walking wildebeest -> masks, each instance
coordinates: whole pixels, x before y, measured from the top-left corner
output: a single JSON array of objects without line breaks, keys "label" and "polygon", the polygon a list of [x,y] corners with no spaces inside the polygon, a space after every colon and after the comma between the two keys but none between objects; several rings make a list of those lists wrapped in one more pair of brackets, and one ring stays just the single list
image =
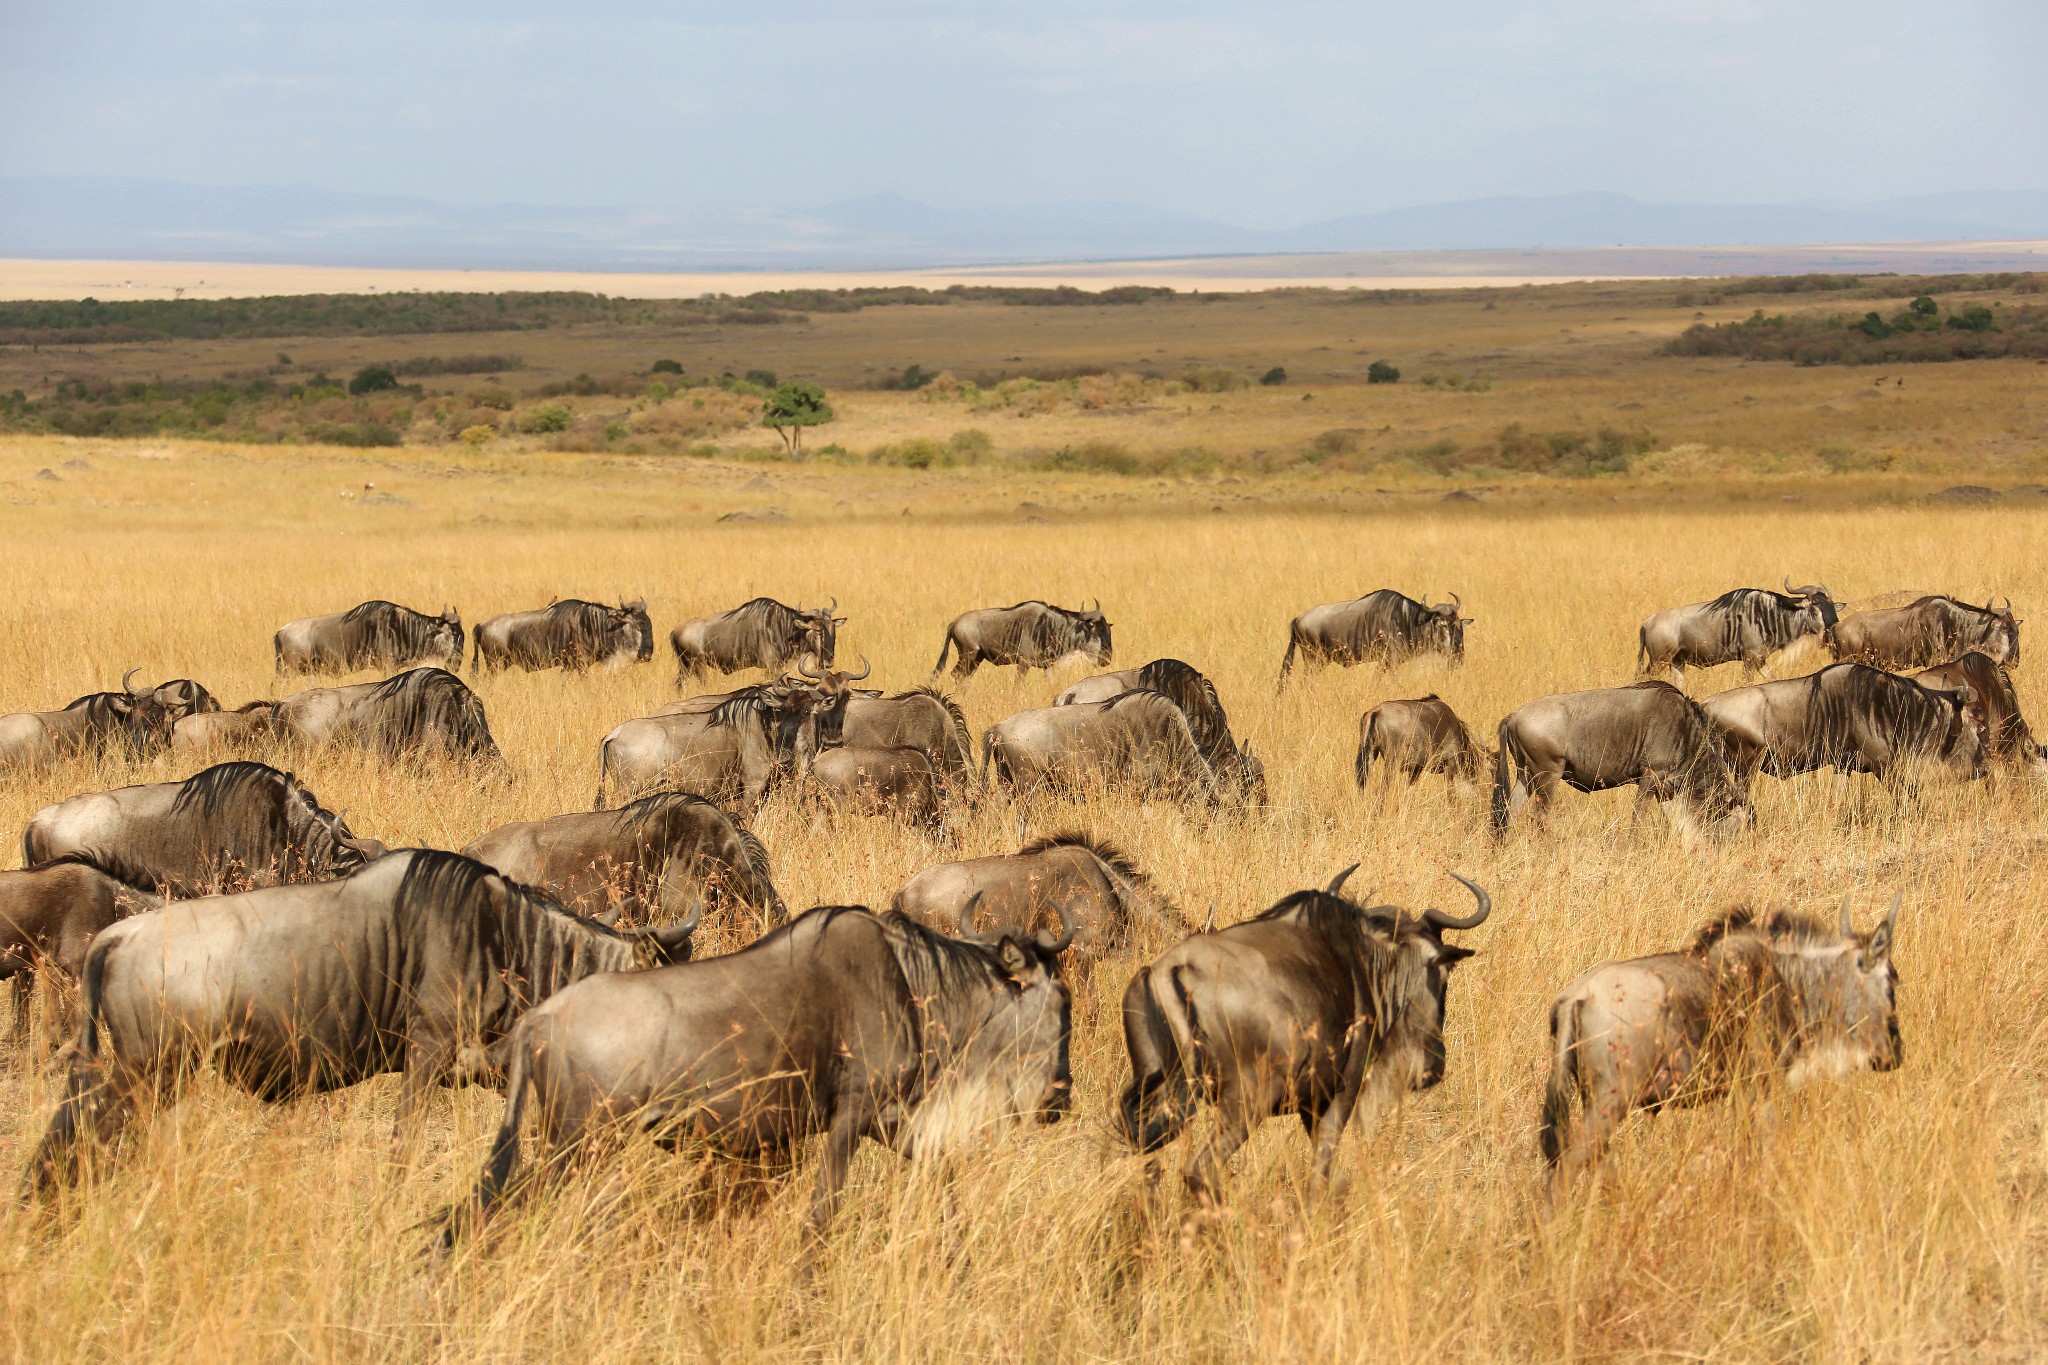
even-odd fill
[{"label": "walking wildebeest", "polygon": [[1892,671],[1929,667],[1971,651],[1983,653],[1996,663],[2009,667],[2019,664],[2019,624],[2008,601],[2004,607],[1970,605],[1948,596],[1930,595],[1898,608],[1858,612],[1843,618],[1835,631],[1835,655],[1838,660],[1861,662]]},{"label": "walking wildebeest", "polygon": [[830,668],[835,658],[836,628],[846,620],[835,616],[836,597],[827,608],[795,608],[762,596],[720,615],[683,622],[668,637],[678,662],[676,686],[682,688],[687,677],[708,670],[729,674],[757,668],[776,675],[807,654],[822,666]]},{"label": "walking wildebeest", "polygon": [[1868,773],[1884,781],[1902,767],[1924,764],[1942,767],[1958,778],[1983,775],[1983,737],[1966,709],[1973,696],[1968,686],[1941,691],[1864,664],[1834,664],[1806,677],[1755,684],[1724,691],[1700,702],[1704,713],[1720,735],[1744,791],[1759,770],[1781,778],[1832,766],[1844,773]]},{"label": "walking wildebeest", "polygon": [[1465,629],[1474,619],[1462,617],[1460,598],[1452,592],[1450,602],[1429,607],[1392,589],[1381,589],[1356,600],[1315,606],[1290,622],[1290,638],[1279,675],[1284,684],[1290,673],[1298,650],[1305,663],[1349,666],[1373,660],[1387,668],[1424,654],[1443,655],[1455,664],[1463,662]]},{"label": "walking wildebeest", "polygon": [[1194,733],[1188,716],[1170,697],[1147,689],[1123,692],[1107,701],[1028,710],[1002,720],[984,732],[984,762],[1014,793],[1049,788],[1079,790],[1098,785],[1111,785],[1216,805],[1228,797],[1253,805],[1264,804],[1263,766],[1248,751],[1234,749],[1222,769],[1213,766]]},{"label": "walking wildebeest", "polygon": [[945,782],[924,750],[907,746],[839,745],[824,748],[796,770],[799,777],[805,778],[839,810],[860,814],[896,816],[936,831],[943,824]]},{"label": "walking wildebeest", "polygon": [[30,1166],[30,1187],[41,1191],[72,1176],[81,1149],[110,1142],[143,1100],[174,1101],[191,1075],[210,1059],[226,1080],[270,1103],[342,1088],[378,1075],[403,1072],[393,1135],[397,1143],[430,1086],[492,1079],[491,1048],[529,1007],[583,977],[687,959],[696,916],[670,928],[623,933],[571,914],[544,895],[457,854],[414,848],[393,853],[341,880],[186,901],[125,919],[99,934],[88,954],[66,1093]]},{"label": "walking wildebeest", "polygon": [[1838,614],[1833,598],[1824,585],[1812,584],[1793,589],[1787,578],[1784,593],[1754,588],[1734,589],[1713,600],[1658,611],[1640,626],[1638,672],[1651,675],[1669,667],[1673,683],[1683,689],[1685,667],[1707,667],[1740,660],[1746,680],[1762,669],[1771,656],[1810,635],[1826,646],[1834,645]]},{"label": "walking wildebeest", "polygon": [[366,749],[390,760],[427,756],[500,763],[503,758],[490,733],[483,703],[461,679],[439,667],[423,667],[377,682],[304,690],[275,703],[268,724],[282,737],[315,746],[344,745]]},{"label": "walking wildebeest", "polygon": [[1420,699],[1384,701],[1362,714],[1354,766],[1356,785],[1365,787],[1373,763],[1385,758],[1391,771],[1403,771],[1412,787],[1425,772],[1442,772],[1453,788],[1460,782],[1476,784],[1481,780],[1488,756],[1483,746],[1475,742],[1464,722],[1434,692]]},{"label": "walking wildebeest", "polygon": [[1733,770],[1721,736],[1697,703],[1669,683],[1648,680],[1630,685],[1548,696],[1526,704],[1500,722],[1491,799],[1491,825],[1499,835],[1530,801],[1546,812],[1560,783],[1579,791],[1599,791],[1632,784],[1638,786],[1637,816],[1649,800],[1676,801],[1683,823],[1704,822],[1717,834],[1728,834],[1752,822],[1747,790]]},{"label": "walking wildebeest", "polygon": [[1953,661],[1913,675],[1916,682],[1936,691],[1968,690],[1972,698],[1969,704],[1970,717],[1984,738],[1985,759],[2018,767],[2038,777],[2048,777],[2048,754],[2043,754],[2019,708],[2017,697],[2007,670],[1985,655],[1974,650]]},{"label": "walking wildebeest", "polygon": [[32,992],[40,979],[45,986],[46,1016],[55,1032],[56,981],[43,979],[51,975],[66,981],[76,981],[93,935],[124,916],[160,907],[162,899],[138,891],[96,869],[75,854],[18,871],[0,871],[0,982],[12,979],[15,993],[14,1033],[16,1040],[26,1039]]},{"label": "walking wildebeest", "polygon": [[465,635],[459,613],[451,606],[436,617],[388,601],[376,600],[359,604],[348,611],[291,621],[277,631],[273,641],[276,672],[346,673],[367,669],[399,669],[415,663],[432,662],[451,671],[460,670],[465,650]]},{"label": "walking wildebeest", "polygon": [[[1837,932],[1805,917],[1779,912],[1760,920],[1741,910],[1707,925],[1688,949],[1597,966],[1566,987],[1550,1008],[1551,1064],[1541,1116],[1540,1144],[1547,1162],[1569,1174],[1597,1159],[1618,1126],[1634,1111],[1699,1104],[1780,1071],[1795,1086],[1816,1074],[1837,1076],[1865,1068],[1889,1072],[1903,1060],[1894,995],[1897,975],[1891,959],[1899,900],[1871,933],[1856,933],[1845,897]],[[1583,1129],[1573,1134],[1573,1104],[1583,1105]]]},{"label": "walking wildebeest", "polygon": [[1101,611],[1099,601],[1078,611],[1055,607],[1036,599],[1007,608],[974,610],[957,617],[949,624],[944,645],[932,672],[935,676],[943,669],[949,652],[958,650],[951,676],[957,681],[967,679],[983,661],[996,666],[1015,664],[1022,675],[1034,667],[1048,670],[1068,656],[1078,654],[1100,667],[1112,660],[1111,626]]},{"label": "walking wildebeest", "polygon": [[1073,929],[1054,939],[1004,930],[964,940],[946,937],[903,917],[844,905],[813,909],[738,953],[654,971],[596,977],[560,992],[524,1016],[507,1041],[507,1107],[475,1197],[448,1211],[441,1249],[484,1220],[512,1189],[529,1101],[538,1117],[541,1176],[557,1175],[577,1152],[599,1151],[634,1130],[668,1146],[700,1145],[726,1157],[784,1156],[812,1134],[825,1136],[808,1226],[819,1236],[830,1223],[853,1153],[864,1136],[919,1161],[943,1160],[1001,1124],[1057,1121],[1069,1103],[1070,993],[1056,966]]},{"label": "walking wildebeest", "polygon": [[621,666],[653,658],[653,632],[644,600],[612,607],[577,599],[557,600],[543,609],[503,614],[481,622],[472,632],[472,673],[516,666],[528,672],[559,667],[580,672],[594,666]]},{"label": "walking wildebeest", "polygon": [[1017,852],[936,865],[914,874],[895,892],[892,909],[940,932],[960,933],[970,905],[978,903],[976,924],[1028,931],[1049,928],[1055,920],[1075,925],[1069,961],[1096,959],[1128,948],[1137,941],[1187,935],[1191,927],[1184,916],[1117,847],[1075,832],[1029,840]]},{"label": "walking wildebeest", "polygon": [[30,866],[75,854],[122,882],[147,892],[180,898],[208,895],[229,889],[268,886],[287,881],[319,881],[345,875],[386,851],[376,840],[360,839],[290,774],[258,763],[232,762],[212,766],[180,782],[146,784],[80,795],[42,808],[29,818],[22,837],[23,863]]},{"label": "walking wildebeest", "polygon": [[1427,1090],[1440,1082],[1447,1069],[1443,1036],[1449,972],[1472,951],[1443,942],[1444,931],[1476,928],[1491,912],[1490,896],[1476,884],[1452,873],[1475,896],[1476,910],[1459,920],[1432,908],[1417,915],[1392,906],[1362,906],[1339,896],[1349,868],[1323,890],[1295,892],[1252,920],[1188,938],[1137,972],[1123,996],[1123,1019],[1133,1078],[1120,1097],[1117,1118],[1122,1137],[1139,1152],[1152,1153],[1182,1133],[1205,1095],[1218,1110],[1215,1131],[1185,1165],[1184,1181],[1203,1202],[1215,1201],[1224,1165],[1260,1122],[1276,1114],[1296,1113],[1315,1143],[1317,1187],[1326,1186],[1344,1130],[1363,1093],[1365,1123],[1402,1092]]},{"label": "walking wildebeest", "polygon": [[628,721],[614,728],[601,743],[599,780],[593,808],[604,809],[608,783],[630,796],[659,782],[685,787],[717,800],[738,802],[749,811],[760,804],[771,784],[841,736],[848,681],[866,677],[866,668],[858,675],[845,675],[830,671],[814,679],[782,679],[737,690],[707,710],[671,712]]},{"label": "walking wildebeest", "polygon": [[612,811],[561,814],[546,819],[508,824],[483,834],[460,851],[519,883],[541,888],[575,913],[592,918],[615,917],[620,924],[641,924],[659,915],[672,922],[697,904],[723,910],[729,903],[751,910],[764,930],[787,919],[787,910],[772,883],[766,849],[737,819],[706,798],[687,792],[661,790]]},{"label": "walking wildebeest", "polygon": [[184,679],[164,683],[153,689],[135,688],[131,681],[138,668],[124,674],[121,692],[101,692],[79,697],[60,710],[0,715],[0,766],[42,767],[65,759],[106,754],[118,744],[126,758],[137,763],[154,757],[169,747],[175,722],[184,717],[219,710],[218,703],[198,683]]}]

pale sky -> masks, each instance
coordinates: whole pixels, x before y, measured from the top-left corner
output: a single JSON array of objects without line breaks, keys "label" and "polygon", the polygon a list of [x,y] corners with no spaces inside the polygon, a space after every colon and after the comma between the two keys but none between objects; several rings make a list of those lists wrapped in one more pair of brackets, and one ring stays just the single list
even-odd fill
[{"label": "pale sky", "polygon": [[2048,0],[1294,0],[1256,5],[1112,0],[661,3],[403,0],[0,0],[0,174],[143,176],[221,185],[298,183],[460,202],[740,204],[801,208],[884,191],[961,209],[1068,200],[1123,200],[1249,226],[1284,226],[1349,213],[1486,195],[1608,190],[1673,202],[1847,202],[1949,190],[2048,187]]}]

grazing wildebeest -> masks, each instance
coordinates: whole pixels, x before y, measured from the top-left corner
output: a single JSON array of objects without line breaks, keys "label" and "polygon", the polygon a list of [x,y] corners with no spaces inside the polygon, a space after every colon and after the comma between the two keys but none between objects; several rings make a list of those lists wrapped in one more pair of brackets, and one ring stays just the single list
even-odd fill
[{"label": "grazing wildebeest", "polygon": [[583,977],[687,959],[696,917],[669,928],[624,933],[568,913],[549,898],[457,853],[414,849],[395,852],[342,880],[182,902],[123,920],[99,934],[89,951],[67,1088],[29,1171],[30,1188],[43,1190],[72,1176],[81,1150],[113,1139],[141,1101],[174,1101],[187,1079],[210,1059],[226,1080],[270,1103],[345,1087],[381,1074],[403,1072],[393,1136],[397,1143],[430,1086],[495,1079],[491,1048],[531,1006]]},{"label": "grazing wildebeest", "polygon": [[956,681],[968,678],[983,661],[996,666],[1015,664],[1022,675],[1032,668],[1049,669],[1069,655],[1079,654],[1100,667],[1112,660],[1111,625],[1100,610],[1100,603],[1078,610],[1055,607],[1036,599],[1007,608],[972,610],[951,621],[933,675],[944,669],[948,653],[958,650],[951,675]]},{"label": "grazing wildebeest", "polygon": [[268,724],[281,737],[315,746],[342,745],[367,749],[389,760],[426,756],[497,763],[503,758],[490,733],[483,703],[459,677],[439,667],[423,667],[377,682],[305,690],[275,703]]},{"label": "grazing wildebeest", "polygon": [[1464,722],[1434,693],[1419,699],[1384,701],[1361,716],[1354,769],[1357,786],[1365,787],[1374,761],[1386,760],[1390,770],[1404,772],[1411,786],[1426,772],[1442,772],[1452,787],[1461,782],[1478,784],[1488,757],[1485,747],[1475,742]]},{"label": "grazing wildebeest", "polygon": [[968,908],[979,897],[976,924],[1028,931],[1049,928],[1056,919],[1076,925],[1069,961],[1084,961],[1127,949],[1139,940],[1184,936],[1192,926],[1141,870],[1114,845],[1076,833],[1063,833],[1027,841],[1017,852],[936,865],[914,874],[895,892],[892,909],[943,933],[961,933]]},{"label": "grazing wildebeest", "polygon": [[257,749],[278,733],[276,727],[277,701],[259,700],[247,703],[233,711],[219,710],[186,716],[176,722],[172,731],[171,748],[172,754],[195,757],[213,752]]},{"label": "grazing wildebeest", "polygon": [[40,767],[69,758],[104,755],[119,745],[125,757],[140,763],[161,753],[169,746],[173,725],[184,714],[218,707],[201,686],[186,679],[154,689],[135,688],[131,681],[138,669],[131,669],[123,676],[123,691],[92,693],[74,700],[61,710],[0,715],[0,766]]},{"label": "grazing wildebeest", "polygon": [[729,674],[755,668],[779,675],[791,663],[809,654],[824,668],[835,662],[836,628],[846,620],[835,616],[836,597],[826,609],[792,607],[762,596],[720,615],[688,621],[674,628],[669,638],[678,663],[676,686],[680,688],[689,676],[708,670]]},{"label": "grazing wildebeest", "polygon": [[825,748],[798,769],[798,776],[807,778],[837,809],[854,813],[897,817],[935,830],[943,824],[945,781],[924,750],[907,746],[839,745]]},{"label": "grazing wildebeest", "polygon": [[1939,767],[1960,778],[1983,775],[1984,738],[1966,710],[1973,696],[1968,686],[1941,691],[1864,664],[1833,664],[1809,676],[1733,688],[1701,701],[1704,713],[1722,737],[1728,756],[1745,791],[1758,770],[1782,778],[1831,766],[1844,773],[1868,773],[1883,780],[1902,770],[1924,765]]},{"label": "grazing wildebeest", "polygon": [[653,658],[653,632],[644,600],[611,607],[578,599],[565,599],[538,610],[503,614],[479,623],[472,635],[472,671],[488,671],[517,666],[528,672],[556,668],[582,671],[594,666],[621,666]]},{"label": "grazing wildebeest", "polygon": [[1832,647],[1838,619],[1836,604],[1824,585],[1810,584],[1794,589],[1787,579],[1784,593],[1754,588],[1734,589],[1711,601],[1671,608],[1653,614],[1640,626],[1638,671],[1649,675],[1670,668],[1673,683],[1683,689],[1685,667],[1707,667],[1740,660],[1745,680],[1760,671],[1771,656],[1809,635]]},{"label": "grazing wildebeest", "polygon": [[[1545,1160],[1569,1174],[1597,1159],[1616,1129],[1633,1111],[1699,1104],[1782,1071],[1793,1086],[1815,1076],[1897,1068],[1902,1059],[1891,957],[1899,900],[1874,931],[1856,933],[1846,897],[1836,932],[1806,917],[1779,912],[1760,920],[1744,909],[1705,926],[1689,949],[1600,965],[1567,986],[1550,1008],[1551,1063],[1538,1136]],[[1573,1133],[1574,1103],[1583,1105],[1583,1128]]]},{"label": "grazing wildebeest", "polygon": [[1231,732],[1228,718],[1213,683],[1199,671],[1179,659],[1161,658],[1135,669],[1097,675],[1069,687],[1056,698],[1056,706],[1106,701],[1131,690],[1151,690],[1163,694],[1181,708],[1199,747],[1215,773],[1247,778],[1249,750],[1241,749]]},{"label": "grazing wildebeest", "polygon": [[1117,1120],[1122,1137],[1139,1152],[1152,1153],[1181,1133],[1205,1095],[1218,1110],[1215,1131],[1184,1167],[1185,1183],[1204,1202],[1215,1201],[1224,1165],[1260,1122],[1279,1113],[1296,1113],[1316,1144],[1316,1184],[1325,1186],[1347,1123],[1364,1094],[1364,1123],[1402,1092],[1429,1090],[1445,1075],[1444,1025],[1449,971],[1472,951],[1443,942],[1444,931],[1476,928],[1491,912],[1490,896],[1476,884],[1457,876],[1477,900],[1475,911],[1460,920],[1433,909],[1414,914],[1392,906],[1364,907],[1339,896],[1349,869],[1322,891],[1297,891],[1252,920],[1190,937],[1137,972],[1123,996],[1123,1020],[1133,1075],[1119,1102]]},{"label": "grazing wildebeest", "polygon": [[30,817],[22,836],[23,864],[34,865],[74,854],[119,880],[144,891],[179,898],[207,895],[231,888],[268,886],[287,881],[319,881],[345,875],[386,850],[378,841],[358,838],[290,774],[258,763],[232,762],[212,766],[180,782],[138,785],[76,796],[43,808]]},{"label": "grazing wildebeest", "polygon": [[1279,675],[1283,683],[1289,676],[1298,650],[1305,663],[1349,666],[1371,661],[1388,668],[1414,657],[1435,654],[1461,664],[1464,653],[1464,628],[1474,619],[1462,617],[1460,598],[1452,592],[1450,602],[1428,606],[1391,589],[1381,589],[1357,600],[1315,606],[1290,622],[1290,638]]},{"label": "grazing wildebeest", "polygon": [[1050,788],[1076,790],[1104,784],[1216,805],[1231,796],[1251,805],[1264,803],[1263,765],[1247,751],[1234,750],[1221,771],[1213,765],[1196,737],[1187,714],[1168,696],[1147,689],[1122,692],[1108,701],[1026,710],[989,727],[983,738],[984,761],[1014,793]]},{"label": "grazing wildebeest", "polygon": [[[12,979],[15,993],[14,1035],[18,1041],[26,1037],[32,992],[40,977],[53,976],[65,981],[76,981],[93,935],[126,915],[160,907],[161,899],[133,889],[73,855],[17,871],[0,871],[0,983]],[[56,981],[45,980],[46,1016],[55,1032]]]},{"label": "grazing wildebeest", "polygon": [[737,819],[706,798],[687,792],[660,790],[613,811],[561,814],[543,820],[515,822],[487,832],[460,851],[516,881],[545,891],[575,913],[594,918],[613,916],[628,926],[660,917],[674,921],[699,903],[717,910],[731,905],[748,908],[766,929],[787,919],[787,910],[772,883],[766,849]]},{"label": "grazing wildebeest", "polygon": [[829,1224],[854,1151],[865,1136],[927,1163],[969,1147],[991,1130],[1026,1120],[1057,1121],[1069,1104],[1070,993],[1056,966],[1067,941],[1003,930],[970,939],[949,938],[903,917],[846,905],[815,908],[738,953],[655,971],[598,977],[568,988],[526,1014],[507,1041],[507,1107],[475,1197],[447,1215],[440,1244],[444,1250],[490,1215],[514,1184],[529,1101],[538,1117],[541,1176],[557,1175],[575,1154],[595,1155],[634,1130],[669,1146],[698,1145],[725,1157],[781,1157],[813,1134],[825,1136],[808,1226],[820,1236]]},{"label": "grazing wildebeest", "polygon": [[465,635],[459,613],[451,606],[435,617],[385,600],[363,602],[348,611],[292,621],[276,631],[273,642],[276,672],[346,673],[366,669],[398,669],[419,662],[432,662],[451,671],[460,669],[465,651]]},{"label": "grazing wildebeest", "polygon": [[2019,663],[2019,624],[2008,600],[2005,606],[1973,606],[1948,596],[1929,595],[1903,607],[1859,612],[1843,618],[1835,631],[1835,655],[1838,660],[1861,662],[1892,671],[1929,667],[1971,651],[1983,653],[1995,662],[2011,668]]},{"label": "grazing wildebeest", "polygon": [[866,667],[860,674],[846,675],[831,671],[809,680],[789,678],[737,690],[707,710],[671,712],[628,721],[613,729],[601,743],[599,780],[593,808],[605,808],[608,783],[629,795],[660,782],[685,787],[717,800],[737,802],[750,811],[764,798],[770,786],[823,747],[840,739],[848,681],[866,677]]},{"label": "grazing wildebeest", "polygon": [[1499,724],[1490,820],[1496,835],[1505,831],[1527,802],[1546,812],[1560,783],[1579,791],[1597,791],[1633,784],[1639,788],[1637,815],[1649,800],[1676,801],[1683,823],[1703,822],[1719,835],[1747,826],[1752,818],[1746,790],[1733,769],[1721,736],[1698,704],[1668,682],[1648,681],[1615,688],[1595,689],[1540,698],[1519,708]]},{"label": "grazing wildebeest", "polygon": [[960,707],[948,696],[930,687],[919,687],[888,696],[862,689],[849,691],[840,733],[846,746],[909,747],[922,751],[949,786],[962,789],[973,786],[976,768],[973,743]]},{"label": "grazing wildebeest", "polygon": [[1972,651],[1953,661],[1916,674],[1913,679],[1926,687],[1940,691],[1970,690],[1972,698],[1968,708],[1973,722],[1983,736],[1986,759],[2016,767],[2048,779],[2048,754],[2043,754],[2019,708],[2017,697],[2007,670],[1983,653]]}]

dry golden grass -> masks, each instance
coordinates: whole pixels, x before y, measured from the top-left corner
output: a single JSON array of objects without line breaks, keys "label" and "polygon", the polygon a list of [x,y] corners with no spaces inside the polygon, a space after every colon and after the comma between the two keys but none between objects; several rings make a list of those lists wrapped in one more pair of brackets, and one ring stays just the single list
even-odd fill
[{"label": "dry golden grass", "polygon": [[[1688,846],[1655,820],[1630,827],[1630,793],[1566,799],[1551,834],[1488,842],[1480,795],[1351,785],[1357,714],[1374,700],[1437,690],[1482,731],[1530,696],[1629,678],[1638,621],[1652,608],[1791,573],[1855,598],[1904,585],[2048,600],[2041,511],[1763,505],[1737,512],[1633,500],[1471,508],[1386,500],[1339,514],[1281,498],[1214,515],[1207,490],[1138,501],[1115,480],[929,481],[871,471],[797,470],[789,525],[713,526],[749,470],[582,459],[387,455],[21,440],[0,441],[0,704],[44,708],[119,677],[199,677],[229,704],[273,693],[269,635],[284,620],[379,595],[479,618],[565,594],[647,596],[658,628],[760,592],[841,602],[846,656],[868,655],[886,686],[922,682],[951,615],[978,604],[1101,596],[1124,663],[1174,654],[1206,670],[1269,768],[1273,808],[1242,821],[1108,799],[1024,813],[1033,829],[1078,825],[1124,844],[1185,908],[1235,921],[1359,858],[1358,886],[1407,904],[1459,904],[1449,868],[1480,878],[1498,902],[1451,990],[1448,1081],[1346,1146],[1334,1198],[1305,1202],[1306,1143],[1294,1122],[1273,1121],[1234,1163],[1229,1218],[1192,1229],[1172,1178],[1155,1188],[1112,1140],[1107,1110],[1126,1073],[1115,1005],[1131,963],[1112,963],[1080,1004],[1071,1120],[998,1140],[946,1186],[867,1149],[813,1291],[799,1291],[794,1267],[810,1175],[717,1199],[718,1172],[647,1149],[517,1215],[438,1276],[425,1270],[419,1221],[471,1185],[502,1103],[482,1089],[438,1096],[419,1158],[385,1168],[394,1080],[274,1109],[210,1083],[136,1133],[114,1173],[44,1214],[0,1206],[0,1351],[17,1360],[1082,1359],[1642,1358],[1883,1360],[2035,1357],[2048,1334],[2048,1075],[2040,792],[2011,783],[1927,784],[1915,800],[1826,776],[1760,785],[1757,835],[1723,846]],[[1588,964],[1671,945],[1732,900],[1828,911],[1846,890],[1869,917],[1901,889],[1904,1068],[1779,1096],[1770,1114],[1722,1106],[1631,1124],[1601,1180],[1543,1219],[1534,1129],[1550,997]],[[665,661],[613,675],[505,675],[478,684],[514,779],[397,771],[342,754],[304,761],[301,776],[367,835],[450,847],[499,822],[588,806],[601,733],[672,695]],[[873,819],[826,825],[779,797],[756,820],[790,903],[882,899],[925,863],[1015,847],[1018,815],[997,802],[969,816],[949,847]],[[1460,594],[1476,618],[1466,667],[1335,671],[1272,687],[1291,614],[1382,585]],[[0,1072],[0,1176],[20,1169],[52,1106],[58,1074],[37,1049]],[[0,785],[0,831],[75,790],[183,775],[169,763],[70,767]],[[1067,681],[984,671],[960,694],[976,730]],[[1090,515],[1019,525],[1007,512],[1020,492]],[[2031,661],[2017,680],[2037,718],[2048,701]],[[414,505],[363,506],[366,480]]]}]

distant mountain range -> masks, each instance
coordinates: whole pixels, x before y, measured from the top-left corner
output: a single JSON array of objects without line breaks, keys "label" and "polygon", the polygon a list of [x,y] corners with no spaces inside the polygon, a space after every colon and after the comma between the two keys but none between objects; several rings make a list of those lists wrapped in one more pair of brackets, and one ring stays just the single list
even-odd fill
[{"label": "distant mountain range", "polygon": [[997,209],[939,209],[888,193],[804,210],[709,205],[572,208],[519,204],[452,206],[420,198],[350,194],[306,186],[205,187],[158,180],[78,177],[0,177],[0,257],[164,259],[436,268],[691,270],[790,268],[866,269],[1247,254],[1404,250],[1783,245],[1840,242],[1986,241],[2048,238],[2048,189],[1916,196],[1857,206],[1654,204],[1611,193],[1485,198],[1339,218],[1290,229],[1250,229],[1124,203],[1072,202]]}]

